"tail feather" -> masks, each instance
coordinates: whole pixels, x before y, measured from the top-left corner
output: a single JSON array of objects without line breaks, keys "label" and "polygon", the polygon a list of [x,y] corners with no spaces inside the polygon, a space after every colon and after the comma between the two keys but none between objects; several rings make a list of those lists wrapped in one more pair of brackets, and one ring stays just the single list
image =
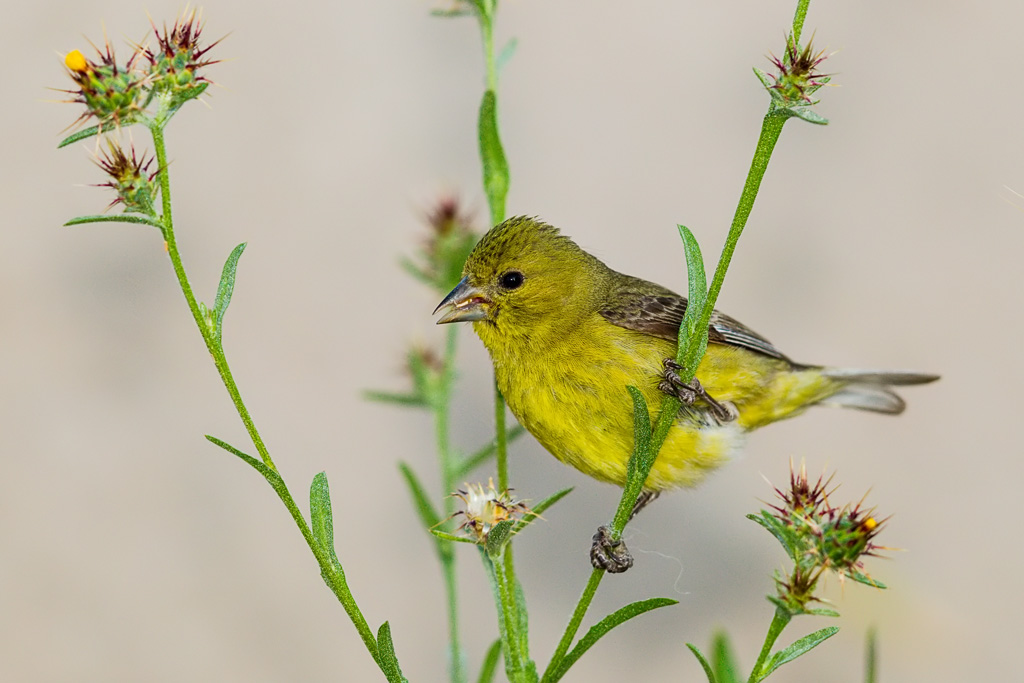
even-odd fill
[{"label": "tail feather", "polygon": [[823,376],[837,381],[840,387],[837,392],[819,402],[822,405],[853,408],[875,412],[896,415],[902,413],[905,408],[905,401],[889,387],[917,385],[929,383],[939,379],[939,375],[898,371],[894,372],[886,371],[825,368],[822,372]]}]

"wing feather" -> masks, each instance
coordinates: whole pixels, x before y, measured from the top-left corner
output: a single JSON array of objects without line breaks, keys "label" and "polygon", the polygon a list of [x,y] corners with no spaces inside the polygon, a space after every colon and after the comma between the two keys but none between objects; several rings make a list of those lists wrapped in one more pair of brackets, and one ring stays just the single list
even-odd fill
[{"label": "wing feather", "polygon": [[[634,277],[618,274],[619,278],[608,299],[608,304],[599,311],[602,316],[614,325],[670,341],[676,342],[679,329],[687,307],[687,299],[663,287]],[[781,360],[792,362],[768,340],[734,319],[716,310],[712,314],[709,327],[709,343],[725,344],[750,350]]]}]

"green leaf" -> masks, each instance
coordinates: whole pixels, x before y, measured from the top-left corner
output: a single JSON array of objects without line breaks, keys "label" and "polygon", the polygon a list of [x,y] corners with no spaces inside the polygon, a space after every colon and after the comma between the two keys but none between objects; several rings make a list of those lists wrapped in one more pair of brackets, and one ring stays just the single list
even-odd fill
[{"label": "green leaf", "polygon": [[163,117],[164,124],[186,103],[191,100],[199,97],[209,87],[209,82],[202,82],[194,86],[175,93],[168,107],[167,112]]},{"label": "green leaf", "polygon": [[791,559],[796,560],[795,548],[792,545],[789,531],[782,522],[766,510],[762,510],[759,514],[748,514],[746,517],[768,530],[779,542],[784,548]]},{"label": "green leaf", "polygon": [[79,141],[99,134],[101,130],[99,126],[92,126],[76,132],[63,139],[58,145],[57,148],[59,149]]},{"label": "green leaf", "polygon": [[651,598],[626,605],[603,619],[592,627],[577,643],[573,648],[559,663],[558,667],[548,680],[552,682],[560,680],[573,664],[602,637],[615,627],[631,619],[644,613],[658,608],[676,604],[678,601],[666,598]]},{"label": "green leaf", "polygon": [[796,641],[786,648],[773,654],[765,666],[763,675],[757,680],[762,680],[781,666],[801,656],[837,633],[840,628],[832,626],[824,628]]},{"label": "green leaf", "polygon": [[480,151],[483,169],[484,185],[491,211],[491,224],[497,224],[503,219],[505,211],[505,202],[509,185],[509,169],[498,131],[496,105],[496,93],[492,90],[486,90],[480,106],[478,128]]},{"label": "green leaf", "polygon": [[386,620],[381,626],[377,634],[378,654],[380,659],[379,663],[381,669],[390,683],[408,683],[401,670],[395,653],[389,624]]},{"label": "green leaf", "polygon": [[813,124],[820,125],[826,125],[830,122],[825,118],[816,113],[813,109],[805,106],[795,106],[788,109],[792,116]]},{"label": "green leaf", "polygon": [[691,643],[686,643],[686,645],[698,660],[704,671],[709,683],[718,683],[710,664],[696,646]]},{"label": "green leaf", "polygon": [[874,627],[870,627],[867,633],[865,670],[865,683],[877,683],[877,633]]},{"label": "green leaf", "polygon": [[500,638],[494,641],[488,650],[483,662],[480,673],[477,679],[477,683],[492,683],[497,668],[498,660],[502,651]]},{"label": "green leaf", "polygon": [[574,487],[569,487],[558,492],[550,496],[531,508],[530,512],[525,515],[521,520],[517,522],[512,532],[514,534],[518,533],[533,521],[540,517],[543,512],[574,490]]},{"label": "green leaf", "polygon": [[774,88],[773,89],[774,84],[772,79],[763,71],[755,67],[753,70],[755,74],[758,79],[767,90],[771,93],[773,92]]},{"label": "green leaf", "polygon": [[488,554],[491,558],[496,558],[500,556],[505,545],[510,538],[512,529],[515,524],[514,520],[504,520],[494,525],[489,531],[486,536],[485,547]]},{"label": "green leaf", "polygon": [[836,618],[840,616],[839,612],[833,609],[825,608],[814,608],[810,609],[805,609],[803,613],[812,616],[820,616]]},{"label": "green leaf", "polygon": [[102,214],[100,215],[92,215],[82,216],[71,219],[64,224],[64,227],[93,223],[117,222],[149,225],[157,228],[163,231],[164,226],[158,219],[143,215],[127,214]]},{"label": "green leaf", "polygon": [[[492,441],[461,462],[456,469],[452,479],[460,479],[485,462],[495,455],[497,450],[497,446],[496,441]],[[516,439],[524,434],[526,430],[521,425],[517,425],[506,432],[506,444],[510,444]]]},{"label": "green leaf", "polygon": [[428,404],[421,395],[410,393],[397,393],[372,390],[367,390],[363,392],[363,397],[368,400],[376,401],[404,406],[415,407],[422,407]]},{"label": "green leaf", "polygon": [[495,64],[496,64],[495,68],[500,73],[515,54],[518,45],[518,41],[516,38],[512,38],[503,46],[496,59]]},{"label": "green leaf", "polygon": [[260,460],[245,453],[225,442],[217,438],[210,435],[204,435],[207,440],[228,452],[238,457],[256,470],[273,485],[277,482],[282,481],[279,475],[268,467]]},{"label": "green leaf", "polygon": [[431,529],[441,523],[441,517],[432,504],[424,488],[415,473],[408,464],[401,462],[399,468],[405,480],[420,518],[426,528]]},{"label": "green leaf", "polygon": [[454,534],[437,529],[429,529],[430,533],[440,539],[452,542],[468,543],[477,545],[479,543],[474,539],[467,536],[462,536]]},{"label": "green leaf", "polygon": [[[637,387],[631,385],[627,387],[633,401],[634,421],[634,450],[627,467],[627,480],[629,484],[641,488],[650,469],[650,442],[652,433],[650,415],[646,401],[643,395]],[[643,474],[644,479],[640,481],[633,481],[639,472]]]},{"label": "green leaf", "polygon": [[223,318],[230,303],[234,287],[238,260],[246,247],[246,243],[242,243],[234,248],[224,265],[214,304],[215,337],[219,341],[222,337]]},{"label": "green leaf", "polygon": [[327,477],[323,471],[314,476],[310,490],[311,529],[314,538],[324,551],[328,553],[334,565],[341,565],[334,550],[332,509]]},{"label": "green leaf", "polygon": [[741,675],[727,635],[724,631],[718,631],[715,635],[712,646],[712,659],[717,683],[742,683]]},{"label": "green leaf", "polygon": [[881,589],[887,589],[886,585],[856,570],[850,570],[843,573],[849,578],[862,584]]},{"label": "green leaf", "polygon": [[[698,363],[703,356],[708,342],[708,329],[698,330],[697,327],[705,306],[708,290],[702,253],[695,237],[686,226],[678,225],[679,234],[683,242],[687,265],[688,281],[688,302],[680,329],[680,337],[677,353],[677,361],[684,365],[684,369],[689,376],[682,378],[687,381],[691,379]],[[685,344],[682,337],[685,333]]]}]

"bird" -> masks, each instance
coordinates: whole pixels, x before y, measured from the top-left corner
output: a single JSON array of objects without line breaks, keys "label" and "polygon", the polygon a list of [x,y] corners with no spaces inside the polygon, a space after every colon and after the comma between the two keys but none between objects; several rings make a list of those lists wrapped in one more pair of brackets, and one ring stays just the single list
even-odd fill
[{"label": "bird", "polygon": [[[470,322],[492,359],[497,386],[518,422],[558,460],[599,481],[624,486],[634,439],[633,403],[626,385],[637,387],[649,405],[658,405],[667,392],[682,399],[680,410],[647,479],[636,511],[663,491],[694,486],[742,449],[749,431],[797,415],[814,405],[838,406],[894,415],[904,412],[905,402],[891,387],[932,382],[939,376],[915,372],[843,369],[794,362],[760,334],[717,310],[710,316],[708,347],[691,384],[682,384],[675,361],[678,335],[688,299],[655,283],[614,271],[552,226],[532,217],[516,216],[490,229],[470,252],[462,271],[462,279],[433,312],[444,312],[436,323]],[[597,535],[591,557],[595,567],[610,561],[599,554]]]}]

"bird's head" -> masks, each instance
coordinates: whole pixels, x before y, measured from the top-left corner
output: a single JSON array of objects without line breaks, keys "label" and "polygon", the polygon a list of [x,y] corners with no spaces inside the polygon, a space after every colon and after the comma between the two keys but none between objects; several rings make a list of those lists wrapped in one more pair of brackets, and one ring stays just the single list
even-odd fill
[{"label": "bird's head", "polygon": [[463,278],[434,311],[444,311],[437,324],[474,321],[479,335],[499,335],[503,338],[524,337],[542,337],[551,332],[567,331],[583,315],[593,313],[602,294],[609,270],[599,260],[583,251],[555,228],[531,218],[517,216],[493,228],[481,239],[468,258],[462,272]]}]

